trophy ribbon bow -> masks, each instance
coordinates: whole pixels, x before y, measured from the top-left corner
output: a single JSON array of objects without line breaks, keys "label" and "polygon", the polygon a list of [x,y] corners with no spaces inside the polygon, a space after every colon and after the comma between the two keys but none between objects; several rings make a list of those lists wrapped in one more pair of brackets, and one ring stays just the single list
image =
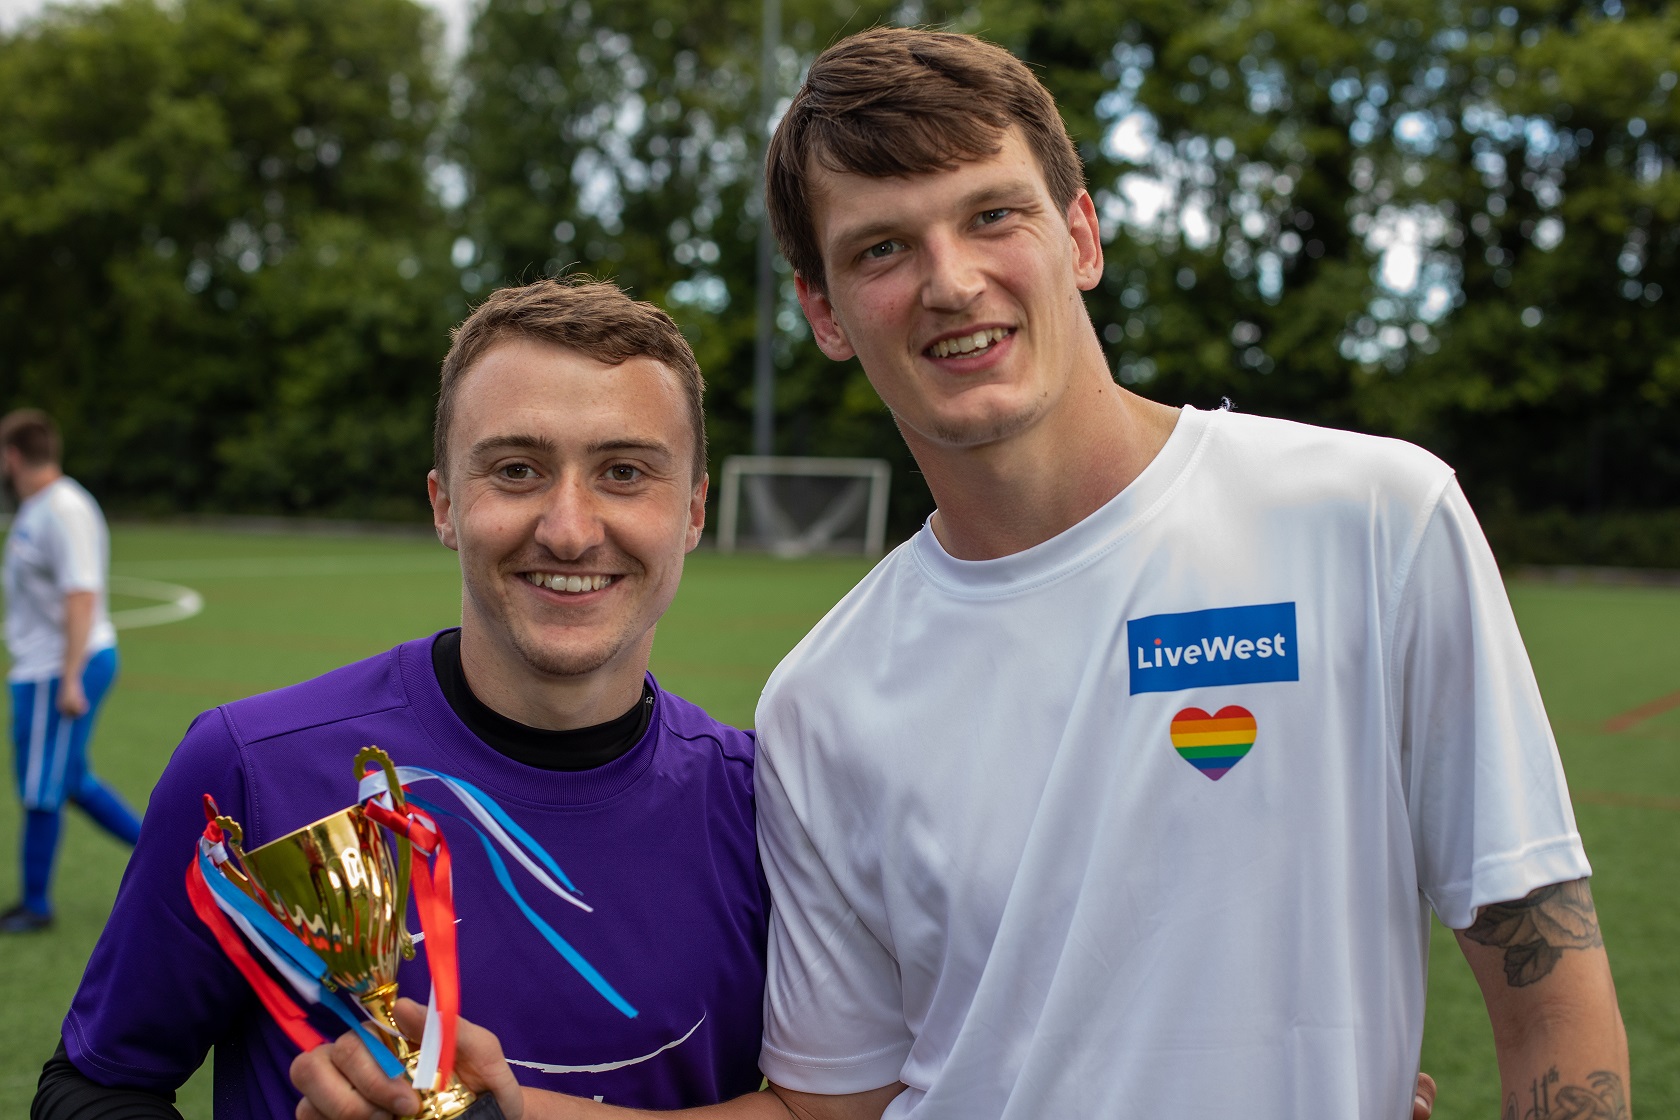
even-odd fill
[{"label": "trophy ribbon bow", "polygon": [[214,934],[216,940],[254,990],[265,1008],[299,1050],[310,1050],[326,1041],[308,1022],[306,1014],[253,958],[233,926],[237,926],[304,1001],[326,1008],[359,1035],[385,1074],[401,1078],[405,1067],[372,1034],[350,1005],[329,988],[327,963],[255,901],[233,885],[219,870],[229,859],[215,801],[206,793],[202,799],[208,822],[199,841],[197,858],[189,865],[186,876],[187,893],[196,914]]}]

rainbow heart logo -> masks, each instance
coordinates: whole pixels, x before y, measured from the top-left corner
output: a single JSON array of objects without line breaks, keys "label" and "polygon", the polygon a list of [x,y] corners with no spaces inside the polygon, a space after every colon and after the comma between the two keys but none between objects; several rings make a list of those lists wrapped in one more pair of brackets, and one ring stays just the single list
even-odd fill
[{"label": "rainbow heart logo", "polygon": [[1212,715],[1199,708],[1186,708],[1173,717],[1170,729],[1172,743],[1178,754],[1211,780],[1219,780],[1250,751],[1257,735],[1257,721],[1247,709],[1235,705],[1222,708]]}]

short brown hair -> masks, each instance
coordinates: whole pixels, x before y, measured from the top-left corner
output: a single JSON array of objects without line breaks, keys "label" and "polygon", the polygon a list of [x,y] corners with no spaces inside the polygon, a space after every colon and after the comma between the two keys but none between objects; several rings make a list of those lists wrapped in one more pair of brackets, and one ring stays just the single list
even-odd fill
[{"label": "short brown hair", "polygon": [[0,419],[0,447],[16,448],[27,465],[36,466],[59,463],[61,451],[60,436],[56,425],[48,414],[38,409],[26,408],[15,410]]},{"label": "short brown hair", "polygon": [[942,170],[998,152],[1006,129],[1018,126],[1039,164],[1054,202],[1065,210],[1084,187],[1083,167],[1052,97],[1027,66],[1001,47],[964,34],[900,28],[876,28],[847,38],[818,56],[777,128],[767,151],[766,202],[772,227],[785,257],[806,282],[822,290],[827,284],[812,219],[810,176],[816,168],[875,177],[897,177]]},{"label": "short brown hair", "polygon": [[647,357],[662,363],[675,373],[684,392],[694,437],[693,479],[696,483],[706,474],[707,450],[703,404],[704,380],[691,348],[672,318],[651,303],[633,300],[618,286],[580,275],[562,280],[546,279],[493,292],[452,334],[452,345],[442,364],[439,397],[434,427],[434,465],[441,475],[445,470],[448,433],[459,383],[473,364],[498,342],[519,338],[548,342],[613,366],[635,357]]}]

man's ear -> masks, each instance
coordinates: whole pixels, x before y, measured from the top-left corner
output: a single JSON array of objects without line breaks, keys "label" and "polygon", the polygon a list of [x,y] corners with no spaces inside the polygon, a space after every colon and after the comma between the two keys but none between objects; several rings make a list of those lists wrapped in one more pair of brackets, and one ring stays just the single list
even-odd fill
[{"label": "man's ear", "polygon": [[844,329],[838,320],[827,294],[809,283],[802,274],[795,273],[795,282],[797,296],[818,345],[824,354],[833,360],[844,361],[854,357],[856,353],[846,337]]},{"label": "man's ear", "polygon": [[428,472],[427,479],[428,495],[433,514],[434,530],[440,542],[452,550],[458,551],[458,543],[451,517],[451,503],[446,486],[438,470],[434,469]]},{"label": "man's ear", "polygon": [[1089,191],[1081,190],[1070,205],[1067,215],[1073,246],[1073,263],[1076,283],[1080,290],[1091,291],[1101,282],[1104,264],[1100,225]]},{"label": "man's ear", "polygon": [[688,528],[685,551],[692,551],[700,541],[705,523],[706,500],[709,488],[709,476],[703,475],[691,494]]}]

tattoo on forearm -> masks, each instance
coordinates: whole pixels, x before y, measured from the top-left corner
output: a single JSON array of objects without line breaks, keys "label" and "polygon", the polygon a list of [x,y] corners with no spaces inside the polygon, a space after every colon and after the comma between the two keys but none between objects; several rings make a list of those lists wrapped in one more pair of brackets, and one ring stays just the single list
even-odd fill
[{"label": "tattoo on forearm", "polygon": [[1484,907],[1476,922],[1464,932],[1467,937],[1483,945],[1504,950],[1504,967],[1509,986],[1523,987],[1541,980],[1551,972],[1566,949],[1585,949],[1603,945],[1588,882],[1583,879],[1540,888],[1518,901]]},{"label": "tattoo on forearm", "polygon": [[1508,1095],[1501,1120],[1628,1120],[1629,1115],[1622,1081],[1619,1075],[1610,1071],[1596,1071],[1588,1076],[1588,1085],[1560,1086],[1556,1066],[1532,1082],[1526,1109],[1515,1093]]}]

